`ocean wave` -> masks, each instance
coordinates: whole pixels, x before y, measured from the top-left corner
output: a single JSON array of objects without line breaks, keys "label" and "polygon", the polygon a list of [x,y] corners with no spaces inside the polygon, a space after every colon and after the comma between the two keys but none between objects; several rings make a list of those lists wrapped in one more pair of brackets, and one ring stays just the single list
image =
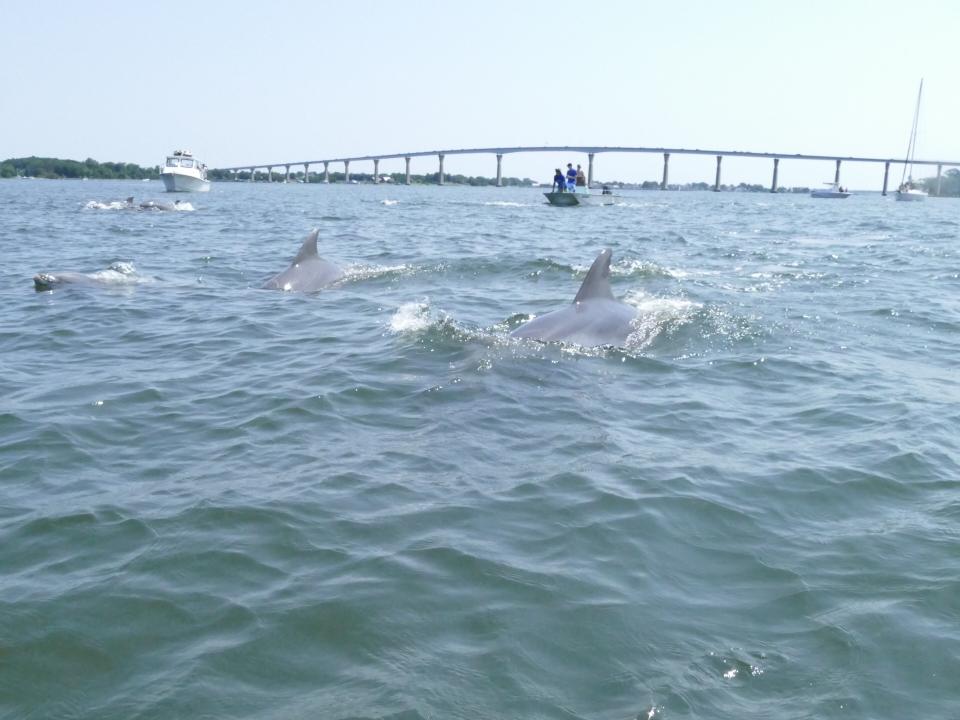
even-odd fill
[{"label": "ocean wave", "polygon": [[[687,277],[689,273],[679,268],[668,268],[652,262],[635,258],[622,258],[611,263],[610,268],[611,276],[620,277],[656,278],[661,277],[680,279]],[[588,264],[570,264],[548,258],[543,258],[532,263],[533,269],[527,272],[527,276],[540,276],[544,270],[557,271],[583,278],[592,266]]]},{"label": "ocean wave", "polygon": [[162,205],[156,201],[147,201],[138,204],[134,202],[134,197],[123,200],[103,202],[95,200],[90,200],[84,205],[84,209],[97,210],[107,210],[111,211],[122,210],[151,211],[150,210],[162,211],[165,210],[183,212],[191,212],[195,211],[195,207],[188,201],[179,200],[172,203],[162,203]]},{"label": "ocean wave", "polygon": [[418,275],[422,273],[431,273],[442,272],[446,268],[442,265],[430,266],[420,266],[403,263],[396,265],[377,265],[357,264],[349,265],[343,268],[344,276],[343,281],[351,282],[364,280],[397,277],[406,277]]},{"label": "ocean wave", "polygon": [[667,332],[691,321],[702,306],[692,301],[680,298],[668,298],[652,296],[642,291],[631,291],[623,298],[626,303],[633,306],[637,311],[634,327],[625,344],[626,350],[641,351],[649,347],[661,333]]}]

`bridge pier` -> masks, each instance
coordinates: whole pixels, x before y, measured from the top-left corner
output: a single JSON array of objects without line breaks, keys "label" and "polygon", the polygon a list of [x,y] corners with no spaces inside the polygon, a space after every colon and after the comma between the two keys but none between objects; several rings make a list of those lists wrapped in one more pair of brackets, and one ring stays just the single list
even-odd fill
[{"label": "bridge pier", "polygon": [[661,190],[666,190],[668,182],[668,173],[670,153],[664,153],[663,156],[664,158],[663,173],[661,185]]},{"label": "bridge pier", "polygon": [[290,169],[290,165],[286,165],[285,168],[285,176],[284,183],[289,183]]},{"label": "bridge pier", "polygon": [[323,182],[326,184],[330,184],[329,166],[329,162],[324,160],[324,178]]},{"label": "bridge pier", "polygon": [[439,162],[439,185],[444,185],[444,166],[443,168],[444,160],[444,154],[438,154]]},{"label": "bridge pier", "polygon": [[502,187],[502,162],[503,154],[497,154],[496,157],[497,161],[496,182],[496,187]]},{"label": "bridge pier", "polygon": [[592,186],[594,181],[594,153],[588,153],[588,165],[587,186],[588,188]]},{"label": "bridge pier", "polygon": [[840,178],[840,174],[841,160],[837,158],[836,162],[835,173],[834,183],[839,185]]},{"label": "bridge pier", "polygon": [[375,157],[374,162],[374,184],[380,184],[379,171],[379,159]]},{"label": "bridge pier", "polygon": [[304,184],[309,183],[309,163],[304,163],[304,176],[303,180]]},{"label": "bridge pier", "polygon": [[888,181],[890,165],[890,161],[886,161],[885,164],[883,184],[882,193],[883,197],[887,195]]},{"label": "bridge pier", "polygon": [[251,167],[250,169],[250,173],[249,182],[254,182],[255,178],[255,168]]},{"label": "bridge pier", "polygon": [[713,187],[714,192],[720,192],[721,176],[721,168],[722,156],[718,155],[716,158],[716,171],[714,189]]},{"label": "bridge pier", "polygon": [[941,196],[942,169],[942,164],[937,164],[937,175],[936,194],[937,198]]},{"label": "bridge pier", "polygon": [[267,181],[268,183],[272,183],[272,166],[268,166],[268,173]]},{"label": "bridge pier", "polygon": [[345,183],[350,183],[349,166],[350,161],[349,160],[345,160],[344,162],[345,168],[344,172],[345,176]]},{"label": "bridge pier", "polygon": [[772,184],[770,192],[775,194],[778,190],[778,170],[779,162],[780,158],[774,158],[774,164],[773,171]]},{"label": "bridge pier", "polygon": [[411,185],[411,176],[410,165],[411,159],[409,156],[405,158],[405,185]]}]

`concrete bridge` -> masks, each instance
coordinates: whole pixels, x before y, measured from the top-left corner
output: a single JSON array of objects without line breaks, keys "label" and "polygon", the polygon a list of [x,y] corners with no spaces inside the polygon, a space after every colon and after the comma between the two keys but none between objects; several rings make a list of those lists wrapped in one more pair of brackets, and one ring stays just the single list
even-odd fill
[{"label": "concrete bridge", "polygon": [[[502,186],[502,163],[504,155],[520,153],[551,152],[582,153],[587,155],[588,164],[587,183],[593,185],[596,155],[604,153],[634,153],[663,154],[663,168],[661,189],[667,189],[669,177],[669,163],[671,155],[708,155],[717,157],[714,191],[720,190],[723,157],[767,158],[773,161],[771,192],[777,192],[780,160],[826,160],[835,162],[835,182],[840,183],[841,162],[860,163],[882,163],[884,167],[882,193],[887,194],[890,166],[906,163],[904,159],[779,153],[725,150],[605,146],[544,146],[539,147],[511,147],[438,150],[348,157],[223,168],[221,170],[236,173],[249,170],[251,182],[257,170],[266,170],[268,182],[272,182],[274,168],[284,168],[284,181],[289,181],[291,167],[303,166],[305,179],[309,177],[310,166],[323,165],[324,182],[330,182],[330,163],[343,163],[345,179],[349,183],[351,163],[372,161],[374,182],[379,182],[379,163],[384,160],[404,158],[406,167],[406,185],[411,183],[410,162],[413,157],[437,157],[439,166],[439,184],[444,185],[444,158],[450,155],[491,154],[496,156],[496,186]],[[937,166],[937,194],[939,195],[943,167],[960,166],[960,161],[934,160],[913,160],[913,165]]]}]

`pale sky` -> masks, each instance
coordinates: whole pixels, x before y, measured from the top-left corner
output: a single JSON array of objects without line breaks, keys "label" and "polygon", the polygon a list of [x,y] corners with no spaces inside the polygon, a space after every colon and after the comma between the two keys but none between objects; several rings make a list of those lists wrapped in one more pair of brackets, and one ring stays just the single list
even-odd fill
[{"label": "pale sky", "polygon": [[[622,145],[896,157],[905,155],[920,78],[925,78],[916,157],[960,161],[960,98],[957,71],[960,2],[953,0],[676,1],[430,2],[207,1],[190,4],[90,1],[66,2],[2,0],[5,52],[0,77],[4,101],[0,121],[0,159],[33,155],[157,165],[174,148],[189,148],[211,167],[469,147],[533,145]],[[662,158],[652,155],[602,155],[597,157],[597,178],[636,181],[660,178]],[[525,154],[504,158],[504,174],[548,181],[560,162],[587,163],[584,156]],[[780,166],[780,185],[814,185],[833,178],[833,164],[783,160]],[[770,182],[773,161],[726,158],[723,182]],[[674,156],[670,164],[671,182],[713,181],[715,159]],[[880,189],[883,165],[844,165],[842,182],[858,189]],[[447,173],[495,175],[493,156],[459,156],[446,158]],[[413,173],[436,172],[436,159],[414,160]],[[381,163],[381,172],[402,172],[403,160]],[[353,163],[352,172],[372,172],[372,163]]]}]

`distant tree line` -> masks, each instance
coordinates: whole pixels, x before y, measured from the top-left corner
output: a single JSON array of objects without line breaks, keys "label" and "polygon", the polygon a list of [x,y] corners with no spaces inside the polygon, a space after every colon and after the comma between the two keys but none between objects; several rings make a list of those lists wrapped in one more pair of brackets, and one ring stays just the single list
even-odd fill
[{"label": "distant tree line", "polygon": [[8,159],[0,162],[0,178],[10,178],[19,176],[52,179],[72,178],[111,179],[137,179],[150,178],[155,179],[159,177],[159,167],[144,168],[134,164],[110,162],[101,163],[89,158],[83,162],[56,158],[29,157]]},{"label": "distant tree line", "polygon": [[[631,189],[652,190],[658,190],[662,187],[660,181],[648,180],[641,183],[632,183],[616,181],[595,182],[593,187],[608,186],[613,186]],[[770,187],[766,185],[745,183],[742,182],[736,185],[728,184],[721,184],[718,188],[722,191],[759,192],[770,192]],[[713,183],[703,182],[695,182],[682,184],[668,184],[666,189],[677,191],[707,191],[715,189]],[[811,191],[809,187],[779,187],[777,193],[807,193]]]},{"label": "distant tree line", "polygon": [[[939,196],[946,197],[960,197],[960,169],[952,168],[945,171],[942,176],[940,183],[940,191]],[[930,177],[922,180],[921,183],[924,190],[933,196],[937,196],[937,188],[938,182],[936,177]]]},{"label": "distant tree line", "polygon": [[[496,180],[492,178],[444,173],[445,184],[479,186],[496,185]],[[239,171],[235,173],[225,170],[213,169],[208,171],[208,178],[215,181],[249,181],[250,171]],[[439,172],[430,174],[411,175],[411,184],[439,184]],[[501,182],[505,186],[528,186],[535,182],[528,178],[503,177]],[[381,178],[389,177],[391,182],[397,184],[406,184],[406,173],[380,173]],[[359,183],[373,183],[373,174],[351,172],[350,179]],[[344,172],[329,172],[330,183],[341,183],[347,181]],[[325,180],[323,172],[311,172],[306,182],[313,183],[321,183]],[[256,170],[254,180],[260,182],[267,182],[267,171]],[[304,172],[290,172],[290,180],[296,182],[304,182]],[[273,181],[282,181],[285,177],[285,171],[273,171]]]}]

